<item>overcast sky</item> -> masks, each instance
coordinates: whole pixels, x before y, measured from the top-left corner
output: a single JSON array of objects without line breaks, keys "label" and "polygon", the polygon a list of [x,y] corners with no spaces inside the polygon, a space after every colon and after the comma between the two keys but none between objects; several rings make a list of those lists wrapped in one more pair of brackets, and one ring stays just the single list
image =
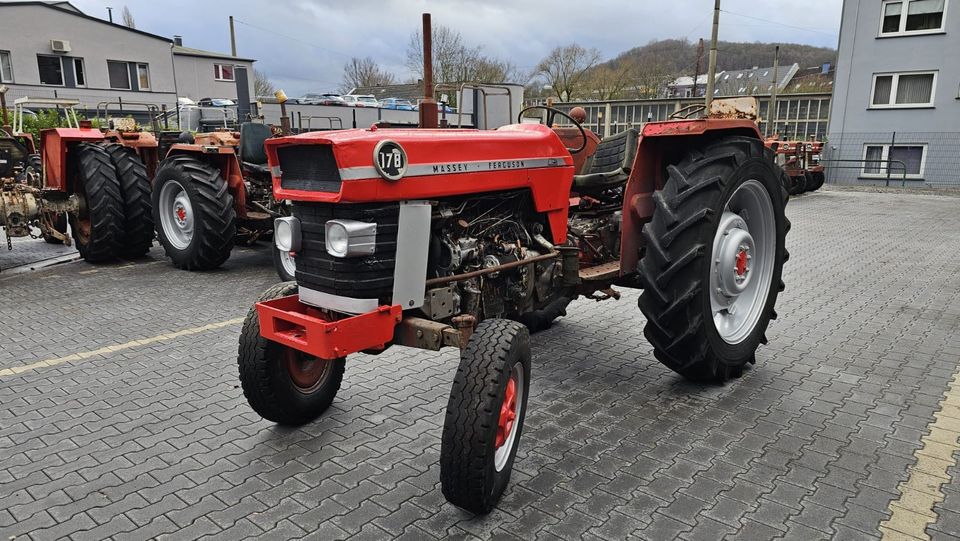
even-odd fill
[{"label": "overcast sky", "polygon": [[[481,46],[488,55],[509,60],[523,70],[530,71],[553,46],[575,43],[600,49],[606,59],[655,39],[709,37],[713,0],[276,0],[264,1],[242,0],[206,2],[181,0],[149,1],[126,1],[139,29],[166,36],[183,35],[184,46],[229,53],[228,15],[235,16],[239,55],[256,59],[255,67],[268,74],[275,85],[294,97],[309,91],[335,91],[342,81],[343,65],[353,56],[370,56],[402,80],[411,75],[404,63],[409,36],[419,28],[422,12],[432,12],[434,24],[443,24],[460,32],[469,45]],[[836,48],[842,0],[723,0],[719,35],[721,40],[794,42]],[[70,0],[88,15],[107,18],[106,6],[113,6],[116,22],[124,0]]]}]

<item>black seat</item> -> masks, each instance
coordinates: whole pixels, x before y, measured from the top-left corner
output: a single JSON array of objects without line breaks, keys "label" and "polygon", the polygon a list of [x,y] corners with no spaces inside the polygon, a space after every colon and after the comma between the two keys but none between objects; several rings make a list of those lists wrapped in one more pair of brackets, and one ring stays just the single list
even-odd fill
[{"label": "black seat", "polygon": [[273,135],[269,127],[263,124],[249,122],[241,124],[240,131],[240,140],[239,157],[245,168],[256,173],[268,174],[269,170],[266,153],[264,147],[264,142]]},{"label": "black seat", "polygon": [[579,193],[585,193],[598,192],[625,184],[628,179],[636,153],[639,133],[635,128],[603,139],[599,144],[587,167],[588,173],[574,176],[573,190]]}]

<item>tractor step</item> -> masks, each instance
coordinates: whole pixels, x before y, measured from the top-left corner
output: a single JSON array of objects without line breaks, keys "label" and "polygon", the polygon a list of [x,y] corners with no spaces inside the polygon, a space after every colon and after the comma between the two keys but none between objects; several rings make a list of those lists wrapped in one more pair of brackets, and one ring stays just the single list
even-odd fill
[{"label": "tractor step", "polygon": [[596,281],[607,280],[620,276],[620,261],[612,261],[603,264],[580,269],[579,276],[582,281]]}]

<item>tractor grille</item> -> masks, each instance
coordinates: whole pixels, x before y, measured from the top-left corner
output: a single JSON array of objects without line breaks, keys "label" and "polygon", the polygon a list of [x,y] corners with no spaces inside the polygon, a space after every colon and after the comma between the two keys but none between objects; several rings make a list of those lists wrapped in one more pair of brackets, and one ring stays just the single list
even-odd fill
[{"label": "tractor grille", "polygon": [[[296,258],[296,279],[300,286],[334,295],[363,299],[376,298],[388,303],[392,293],[396,251],[399,211],[399,203],[375,204],[338,204],[294,202],[293,213],[301,222],[302,240],[301,249]],[[325,246],[325,222],[330,219],[347,219],[377,223],[376,248],[374,255],[360,257],[338,258],[327,254]]]},{"label": "tractor grille", "polygon": [[341,180],[331,145],[308,144],[304,145],[282,146],[277,151],[281,174],[281,187],[287,189],[330,192],[340,192]]}]

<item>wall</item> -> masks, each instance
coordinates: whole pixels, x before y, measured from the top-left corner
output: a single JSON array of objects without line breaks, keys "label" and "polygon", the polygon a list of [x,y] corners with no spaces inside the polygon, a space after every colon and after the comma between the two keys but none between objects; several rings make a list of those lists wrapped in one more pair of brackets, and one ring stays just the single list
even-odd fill
[{"label": "wall", "polygon": [[[126,101],[141,101],[173,105],[176,99],[170,43],[103,22],[99,22],[54,9],[36,5],[4,5],[0,2],[0,19],[3,29],[0,33],[0,50],[11,51],[14,76],[14,84],[7,84],[11,89],[8,100],[24,96],[74,98],[82,101],[84,107],[94,108],[97,102],[121,98]],[[40,84],[37,54],[53,54],[50,48],[50,39],[62,39],[70,42],[73,51],[62,56],[84,58],[86,88],[70,88]],[[107,67],[107,59],[132,62],[146,62],[149,66],[151,90],[142,92],[110,89]]]},{"label": "wall", "polygon": [[237,87],[235,81],[217,81],[214,76],[214,64],[226,64],[247,67],[249,95],[253,97],[253,63],[245,61],[212,58],[174,54],[174,62],[177,80],[177,88],[181,97],[186,97],[196,101],[203,98],[237,98]]}]

